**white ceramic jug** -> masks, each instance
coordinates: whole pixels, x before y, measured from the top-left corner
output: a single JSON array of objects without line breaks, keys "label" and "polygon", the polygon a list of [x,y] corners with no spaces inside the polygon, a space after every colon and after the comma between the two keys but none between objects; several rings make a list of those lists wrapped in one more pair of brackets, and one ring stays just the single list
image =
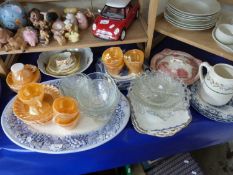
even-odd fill
[{"label": "white ceramic jug", "polygon": [[[203,62],[199,67],[199,72],[201,83],[200,89],[199,90],[199,94],[203,100],[212,105],[219,106],[225,105],[226,104],[230,101],[233,96],[233,66],[226,64],[217,64],[212,67],[207,62]],[[207,73],[205,77],[203,75],[203,67],[207,68]]]}]

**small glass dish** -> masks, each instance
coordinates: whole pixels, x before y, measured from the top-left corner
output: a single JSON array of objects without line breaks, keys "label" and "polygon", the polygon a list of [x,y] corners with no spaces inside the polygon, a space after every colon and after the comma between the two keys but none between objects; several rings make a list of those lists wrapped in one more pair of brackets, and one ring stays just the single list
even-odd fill
[{"label": "small glass dish", "polygon": [[100,72],[96,72],[87,75],[79,74],[75,76],[62,79],[61,85],[61,89],[64,95],[75,97],[78,101],[80,108],[80,113],[84,115],[84,116],[93,117],[97,119],[104,120],[110,119],[118,103],[120,98],[120,94],[118,89],[113,79],[108,75]]},{"label": "small glass dish", "polygon": [[129,90],[132,95],[139,101],[144,104],[153,108],[169,108],[173,106],[181,101],[186,98],[187,87],[184,84],[177,80],[161,72],[148,72],[143,74],[138,78],[133,81],[131,86]]}]

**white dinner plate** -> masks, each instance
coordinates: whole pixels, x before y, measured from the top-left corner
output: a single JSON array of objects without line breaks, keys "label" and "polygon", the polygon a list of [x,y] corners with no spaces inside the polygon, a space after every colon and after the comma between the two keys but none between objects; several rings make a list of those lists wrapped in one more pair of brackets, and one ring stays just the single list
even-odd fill
[{"label": "white dinner plate", "polygon": [[62,52],[63,51],[56,51],[44,52],[40,54],[38,59],[37,62],[38,67],[43,74],[48,75],[52,77],[59,78],[63,78],[65,77],[74,75],[80,73],[84,71],[90,66],[93,61],[93,54],[90,48],[80,48],[78,49],[69,49],[66,51],[72,51],[79,52],[80,54],[80,68],[75,72],[69,75],[64,76],[60,76],[51,74],[46,71],[46,65],[48,64],[50,56],[54,55],[54,54]]},{"label": "white dinner plate", "polygon": [[207,16],[212,15],[219,12],[221,9],[220,3],[218,1],[214,0],[169,0],[168,3],[171,6],[182,13],[195,16]]},{"label": "white dinner plate", "polygon": [[211,28],[215,25],[213,24],[208,26],[202,27],[193,27],[182,24],[180,24],[176,22],[173,21],[169,16],[165,15],[164,14],[165,19],[170,23],[176,27],[181,28],[179,29],[190,30],[195,30],[193,31],[197,30],[195,31],[202,30],[206,30]]},{"label": "white dinner plate", "polygon": [[172,19],[173,21],[178,23],[181,24],[189,26],[198,27],[202,27],[210,25],[214,25],[216,23],[216,19],[211,20],[207,21],[198,21],[200,20],[192,21],[188,20],[190,19],[183,18],[176,16],[171,13],[166,9],[165,9],[164,13]]},{"label": "white dinner plate", "polygon": [[[116,108],[115,112],[110,120],[103,123],[103,121],[97,121],[92,118],[85,118],[81,116],[76,128],[71,130],[67,130],[63,128],[56,126],[45,126],[41,127],[38,125],[30,125],[26,124],[16,117],[13,114],[12,108],[15,97],[7,104],[2,114],[1,119],[1,125],[4,132],[10,140],[16,144],[21,147],[29,150],[43,153],[54,154],[58,154],[71,153],[83,151],[97,147],[109,141],[118,135],[125,127],[128,122],[130,114],[130,109],[129,104],[126,98],[122,94],[118,105]],[[58,79],[56,80],[52,80],[44,83],[56,86],[58,89],[60,85],[60,80]]]},{"label": "white dinner plate", "polygon": [[202,21],[207,21],[215,19],[219,17],[219,13],[214,14],[209,16],[198,16],[188,15],[180,12],[175,9],[169,5],[167,5],[166,9],[173,14],[178,17],[184,18],[188,20],[192,20],[190,21],[195,20],[193,21],[197,20]]}]

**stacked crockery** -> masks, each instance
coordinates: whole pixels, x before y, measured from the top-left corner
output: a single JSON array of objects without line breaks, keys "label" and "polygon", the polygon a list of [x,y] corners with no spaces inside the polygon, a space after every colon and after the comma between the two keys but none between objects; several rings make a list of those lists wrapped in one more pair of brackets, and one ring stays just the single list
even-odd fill
[{"label": "stacked crockery", "polygon": [[135,128],[138,132],[161,137],[169,136],[173,135],[188,125],[191,120],[191,116],[189,112],[189,98],[190,94],[189,91],[185,85],[163,73],[159,72],[152,72],[144,74],[140,77],[134,80],[130,88],[129,92],[129,96],[130,100],[133,110],[132,121]]},{"label": "stacked crockery", "polygon": [[221,7],[218,1],[216,0],[169,0],[166,8],[164,12],[164,16],[167,21],[173,25],[179,28],[187,30],[204,30],[212,28],[215,24],[218,18]]},{"label": "stacked crockery", "polygon": [[230,53],[233,53],[233,13],[231,12],[222,12],[221,16],[217,22],[215,27],[212,32],[212,37],[214,40],[218,45],[220,47],[226,51]]},{"label": "stacked crockery", "polygon": [[85,116],[90,117],[101,120],[107,120],[111,118],[119,102],[120,98],[120,93],[113,79],[109,75],[98,72],[94,72],[96,73],[91,73],[87,75],[82,74],[78,74],[72,77],[68,77],[62,80],[61,85],[62,90],[65,95],[74,97],[78,100],[80,108],[80,113]]}]

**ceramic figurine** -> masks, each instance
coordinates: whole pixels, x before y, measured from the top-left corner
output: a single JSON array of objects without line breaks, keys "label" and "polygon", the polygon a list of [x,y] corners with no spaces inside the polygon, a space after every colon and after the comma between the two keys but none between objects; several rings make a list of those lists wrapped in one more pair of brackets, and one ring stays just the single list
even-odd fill
[{"label": "ceramic figurine", "polygon": [[29,13],[29,18],[34,27],[39,30],[39,39],[40,43],[44,45],[48,45],[50,40],[50,25],[46,20],[44,16],[47,16],[42,14],[41,14],[40,10],[35,8],[33,8]]},{"label": "ceramic figurine", "polygon": [[126,35],[126,30],[137,16],[138,16],[139,7],[139,3],[137,2],[130,4],[132,2],[129,0],[123,0],[119,1],[113,0],[108,0],[105,6],[101,12],[97,17],[94,22],[92,26],[92,34],[97,37],[102,39],[109,40],[124,40]]},{"label": "ceramic figurine", "polygon": [[69,41],[74,43],[78,41],[79,41],[78,25],[77,21],[75,17],[75,15],[77,12],[77,8],[65,8],[64,11],[65,15],[66,13],[66,18],[64,22],[65,26],[65,30],[66,30],[65,36]]},{"label": "ceramic figurine", "polygon": [[50,36],[48,31],[46,30],[40,29],[40,34],[39,39],[40,43],[44,45],[48,45],[50,41]]},{"label": "ceramic figurine", "polygon": [[41,13],[40,15],[40,10],[35,8],[31,9],[29,12],[29,16],[28,14],[29,18],[29,19],[32,24],[36,29],[40,29],[40,21],[44,20],[43,19],[43,15]]},{"label": "ceramic figurine", "polygon": [[65,36],[70,42],[75,43],[79,41],[79,34],[76,32],[69,32],[65,34]]},{"label": "ceramic figurine", "polygon": [[26,42],[31,46],[35,47],[38,42],[38,34],[36,30],[32,27],[25,27],[25,30],[23,32],[23,37]]},{"label": "ceramic figurine", "polygon": [[26,25],[27,23],[26,15],[25,11],[21,5],[19,3],[11,1],[9,1],[2,3],[0,6],[0,22],[2,26],[3,27],[12,30],[16,30],[20,27],[22,27]]},{"label": "ceramic figurine", "polygon": [[66,38],[64,37],[65,29],[65,25],[61,20],[57,20],[53,23],[51,31],[53,34],[54,39],[60,44],[58,45],[62,45],[66,43]]},{"label": "ceramic figurine", "polygon": [[87,29],[88,27],[88,22],[87,18],[84,13],[83,13],[80,11],[78,11],[76,15],[76,18],[78,22],[78,27],[83,30]]},{"label": "ceramic figurine", "polygon": [[2,48],[2,45],[7,44],[8,40],[13,34],[12,32],[6,29],[0,28],[0,48]]},{"label": "ceramic figurine", "polygon": [[93,12],[90,12],[92,11],[88,8],[84,11],[84,15],[85,15],[87,19],[89,24],[92,24],[95,19],[95,16]]},{"label": "ceramic figurine", "polygon": [[47,21],[47,22],[52,24],[52,23],[58,19],[58,14],[57,13],[52,11],[51,12],[47,11],[49,12],[40,12],[40,14],[42,14],[45,21]]},{"label": "ceramic figurine", "polygon": [[28,44],[24,41],[23,36],[23,32],[24,28],[20,28],[22,29],[18,29],[17,32],[14,37],[9,38],[8,40],[8,44],[4,45],[4,47],[6,51],[15,50],[19,50],[24,51],[27,45]]},{"label": "ceramic figurine", "polygon": [[65,15],[66,14],[65,18],[66,18],[64,22],[65,24],[66,30],[70,32],[72,31],[74,32],[78,32],[78,25],[76,20],[75,15],[77,12],[77,8],[65,8],[64,11]]}]

